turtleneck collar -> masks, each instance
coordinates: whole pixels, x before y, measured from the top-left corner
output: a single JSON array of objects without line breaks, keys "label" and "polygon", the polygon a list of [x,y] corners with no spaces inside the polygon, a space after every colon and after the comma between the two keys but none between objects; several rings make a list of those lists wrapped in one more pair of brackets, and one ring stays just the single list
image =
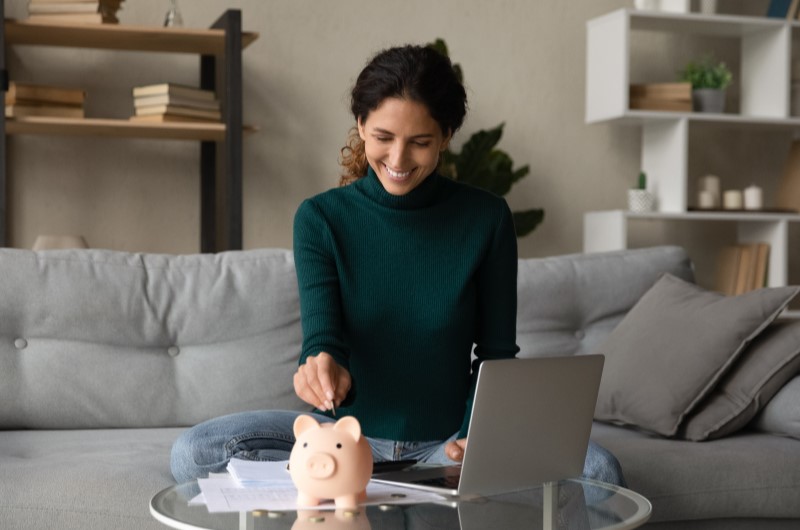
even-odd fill
[{"label": "turtleneck collar", "polygon": [[416,187],[406,194],[402,195],[393,195],[386,191],[372,167],[369,167],[367,175],[355,183],[366,196],[377,203],[390,208],[402,210],[409,210],[425,208],[435,201],[442,177],[435,171],[427,177]]}]

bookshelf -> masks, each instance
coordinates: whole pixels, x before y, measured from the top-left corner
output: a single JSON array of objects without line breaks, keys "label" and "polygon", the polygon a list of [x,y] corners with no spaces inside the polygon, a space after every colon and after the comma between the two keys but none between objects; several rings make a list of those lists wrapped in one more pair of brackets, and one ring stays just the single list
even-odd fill
[{"label": "bookshelf", "polygon": [[[63,136],[82,135],[118,138],[138,138],[200,142],[200,252],[211,252],[242,249],[242,135],[254,127],[245,127],[242,121],[242,51],[258,38],[258,33],[241,31],[241,11],[227,9],[209,29],[166,28],[109,24],[99,25],[69,25],[5,19],[4,0],[0,0],[0,16],[5,22],[0,28],[0,79],[3,91],[7,91],[10,75],[6,68],[6,53],[11,46],[34,46],[105,49],[109,50],[195,54],[200,57],[199,88],[215,90],[222,106],[222,123],[147,123],[116,119],[91,118],[79,119],[35,117],[11,119],[0,116],[0,136],[26,134]],[[7,205],[5,164],[0,164],[0,246],[7,246]],[[0,142],[0,160],[6,160],[6,140]]]},{"label": "bookshelf", "polygon": [[[623,210],[591,211],[584,214],[584,252],[625,249],[628,245],[628,228],[631,223],[679,221],[735,223],[738,243],[767,242],[770,246],[767,285],[778,286],[787,285],[789,266],[789,226],[800,222],[800,215],[791,213],[704,211],[691,211],[688,166],[690,146],[689,130],[710,127],[736,128],[752,135],[764,130],[800,130],[800,118],[790,116],[790,92],[792,33],[800,30],[799,22],[750,16],[686,14],[620,9],[587,21],[586,102],[585,123],[607,123],[641,128],[641,168],[648,174],[648,189],[657,193],[657,212],[635,213]],[[635,31],[651,31],[737,39],[740,50],[740,108],[737,114],[724,114],[635,110],[629,109],[629,92],[632,48],[630,35]]]}]

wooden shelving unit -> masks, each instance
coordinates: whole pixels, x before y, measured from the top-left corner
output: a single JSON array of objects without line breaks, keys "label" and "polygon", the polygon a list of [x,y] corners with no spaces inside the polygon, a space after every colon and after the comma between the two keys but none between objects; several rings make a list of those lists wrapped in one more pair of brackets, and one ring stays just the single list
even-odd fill
[{"label": "wooden shelving unit", "polygon": [[[116,119],[91,118],[79,119],[32,117],[21,119],[7,119],[0,114],[0,135],[32,134],[41,135],[82,135],[118,138],[140,138],[201,141],[200,170],[200,201],[201,207],[200,252],[242,249],[242,132],[255,129],[242,124],[242,50],[258,38],[258,33],[241,31],[241,11],[228,9],[209,29],[168,28],[103,24],[70,25],[11,20],[5,20],[0,33],[0,79],[4,92],[13,76],[6,71],[6,47],[27,45],[165,53],[186,53],[200,56],[200,88],[216,91],[222,105],[222,123],[150,123]],[[0,164],[0,246],[7,246],[6,221],[6,172],[4,164]],[[0,143],[0,160],[5,160],[6,141]],[[223,196],[219,196],[217,181],[224,178]],[[0,0],[0,17],[4,17],[4,1]]]}]

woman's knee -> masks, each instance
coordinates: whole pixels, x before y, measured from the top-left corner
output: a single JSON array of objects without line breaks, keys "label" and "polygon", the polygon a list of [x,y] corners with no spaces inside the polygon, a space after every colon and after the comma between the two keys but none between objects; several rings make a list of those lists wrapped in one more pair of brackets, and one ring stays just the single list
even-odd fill
[{"label": "woman's knee", "polygon": [[597,444],[590,441],[584,471],[584,477],[624,487],[626,487],[626,483],[620,463],[617,459],[611,452]]}]

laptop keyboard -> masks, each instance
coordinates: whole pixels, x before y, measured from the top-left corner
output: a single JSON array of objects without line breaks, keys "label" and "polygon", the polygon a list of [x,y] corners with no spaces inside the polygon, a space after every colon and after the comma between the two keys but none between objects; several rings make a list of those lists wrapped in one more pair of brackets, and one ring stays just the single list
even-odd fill
[{"label": "laptop keyboard", "polygon": [[458,475],[447,475],[449,476],[437,477],[429,479],[421,479],[414,482],[422,485],[438,487],[450,489],[457,489],[459,484],[460,476]]}]

